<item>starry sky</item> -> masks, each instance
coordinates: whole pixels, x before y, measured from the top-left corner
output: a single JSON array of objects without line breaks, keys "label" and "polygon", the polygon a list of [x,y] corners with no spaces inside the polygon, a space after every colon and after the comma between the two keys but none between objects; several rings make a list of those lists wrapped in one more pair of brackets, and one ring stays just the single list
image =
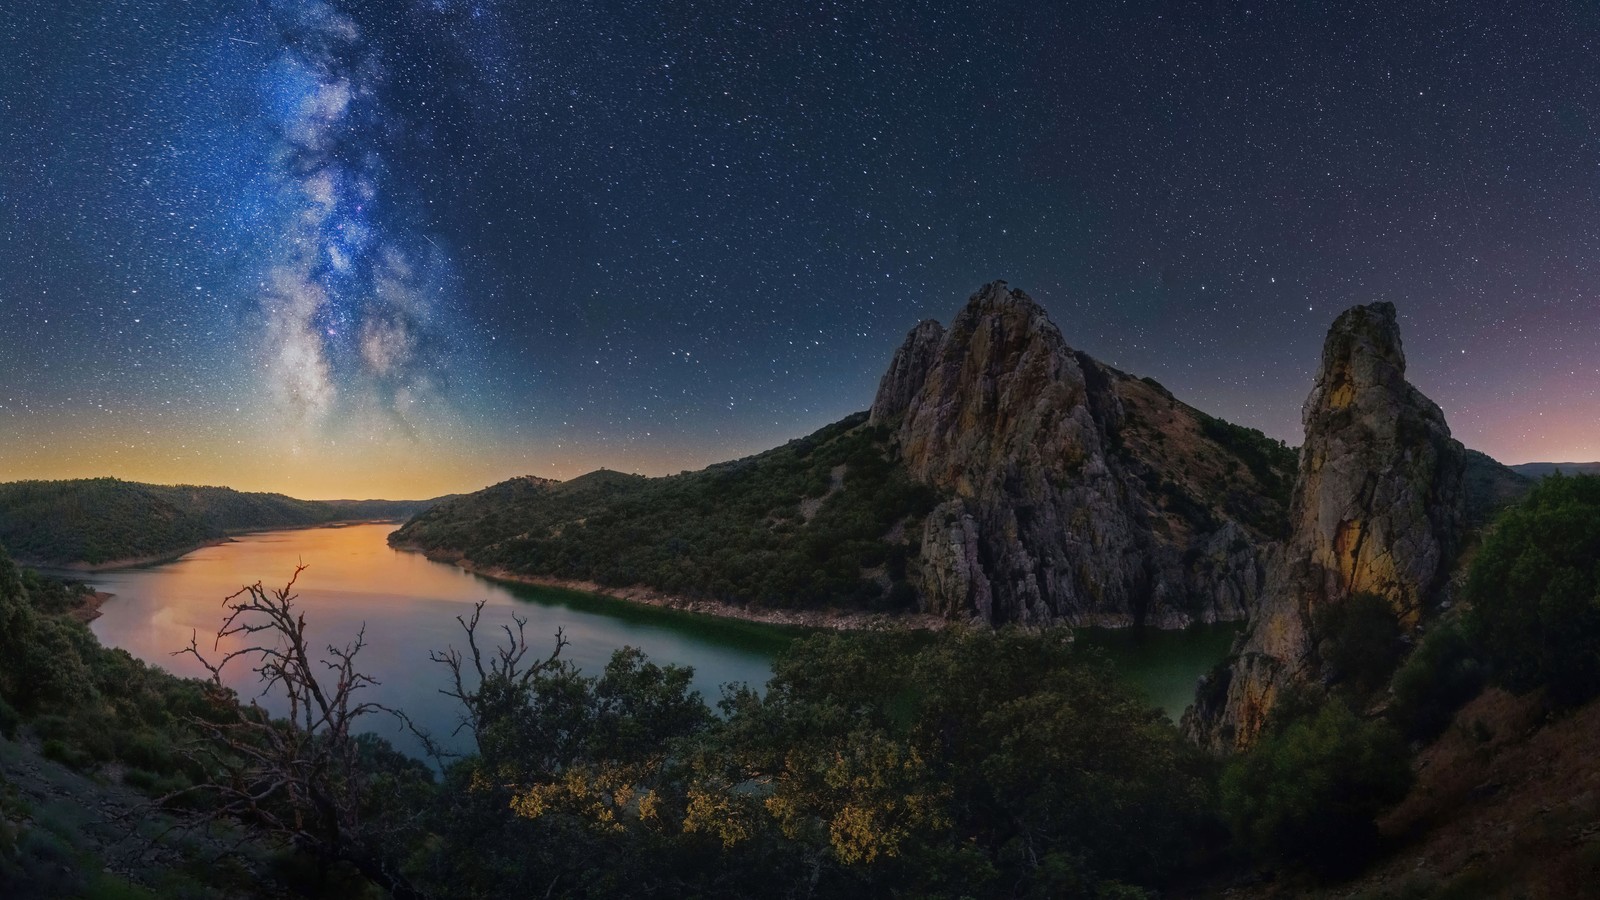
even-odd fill
[{"label": "starry sky", "polygon": [[1443,406],[1458,438],[1505,461],[1600,459],[1600,6],[1593,3],[1068,3],[396,0],[11,0],[0,6],[0,479],[102,475],[275,490],[306,497],[418,497],[476,488],[519,473],[565,478],[599,467],[663,474],[755,452],[865,408],[896,344],[919,318],[948,319],[982,282],[1003,277],[1045,305],[1071,344],[1127,371],[1155,377],[1197,407],[1294,442],[1326,325],[1347,305],[1389,299],[1400,307],[1413,381]]}]

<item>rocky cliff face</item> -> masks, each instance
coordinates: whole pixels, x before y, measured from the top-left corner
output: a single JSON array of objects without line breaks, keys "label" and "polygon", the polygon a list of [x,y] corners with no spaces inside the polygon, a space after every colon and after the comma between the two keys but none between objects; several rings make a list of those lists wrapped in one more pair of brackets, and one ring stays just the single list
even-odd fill
[{"label": "rocky cliff face", "polygon": [[1283,688],[1291,684],[1322,686],[1331,676],[1319,660],[1315,623],[1320,610],[1362,593],[1384,597],[1403,628],[1413,628],[1424,610],[1443,590],[1464,529],[1466,453],[1452,437],[1441,410],[1405,380],[1405,358],[1392,304],[1353,307],[1339,317],[1327,336],[1318,377],[1302,412],[1306,433],[1290,511],[1291,536],[1271,566],[1266,587],[1231,666],[1206,679],[1184,725],[1196,740],[1222,750],[1252,744]]},{"label": "rocky cliff face", "polygon": [[875,425],[885,423],[903,414],[926,379],[944,339],[945,330],[938,321],[930,319],[918,323],[908,334],[903,344],[896,352],[880,383],[869,417],[869,423]]},{"label": "rocky cliff face", "polygon": [[898,451],[911,474],[948,498],[924,520],[917,581],[924,611],[994,623],[1181,626],[1188,623],[1242,618],[1262,585],[1261,548],[1272,541],[1270,489],[1257,481],[1275,478],[1270,462],[1252,467],[1216,439],[1217,423],[1176,401],[1159,385],[1134,379],[1069,348],[1042,308],[1021,292],[996,281],[975,294],[945,332],[926,322],[912,332],[885,376],[872,412],[875,423],[897,424]]}]

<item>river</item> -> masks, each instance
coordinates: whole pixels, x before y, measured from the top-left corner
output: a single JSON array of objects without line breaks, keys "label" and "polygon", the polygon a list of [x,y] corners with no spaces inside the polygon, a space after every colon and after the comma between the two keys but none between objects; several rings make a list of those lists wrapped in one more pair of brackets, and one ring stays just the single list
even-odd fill
[{"label": "river", "polygon": [[[456,617],[470,615],[474,602],[485,601],[482,634],[492,640],[515,615],[526,618],[531,657],[548,653],[559,629],[570,643],[562,655],[588,673],[597,673],[617,646],[636,646],[658,662],[694,666],[694,687],[714,703],[723,684],[741,682],[760,687],[768,679],[772,658],[801,633],[797,630],[694,615],[574,592],[493,581],[386,545],[393,525],[369,524],[244,535],[160,565],[95,573],[87,580],[112,595],[91,627],[101,642],[181,675],[204,676],[197,660],[175,654],[195,635],[208,651],[225,613],[222,599],[250,583],[281,587],[300,562],[307,566],[294,587],[317,644],[346,643],[366,628],[359,668],[379,679],[366,699],[397,707],[457,749],[466,749],[465,737],[447,740],[459,721],[457,702],[439,692],[447,686],[448,670],[429,660],[429,652],[466,644]],[[1101,648],[1136,687],[1175,718],[1187,702],[1196,678],[1224,656],[1235,629],[1224,626],[1180,632],[1082,632],[1083,641]],[[374,716],[368,724],[407,752],[419,753],[420,743],[386,719]],[[253,675],[240,659],[230,667],[230,684],[247,698],[256,694]]]}]

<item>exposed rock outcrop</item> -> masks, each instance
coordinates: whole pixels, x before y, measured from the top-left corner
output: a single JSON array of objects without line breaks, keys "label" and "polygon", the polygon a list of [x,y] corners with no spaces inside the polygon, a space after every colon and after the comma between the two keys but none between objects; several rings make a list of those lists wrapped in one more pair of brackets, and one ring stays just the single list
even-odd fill
[{"label": "exposed rock outcrop", "polygon": [[945,335],[945,330],[938,321],[930,319],[918,323],[907,335],[881,379],[869,416],[869,423],[875,425],[889,421],[903,414],[924,382],[934,362]]},{"label": "exposed rock outcrop", "polygon": [[[918,585],[924,612],[1001,623],[1179,627],[1190,622],[1242,619],[1262,585],[1261,547],[1271,542],[1270,514],[1252,521],[1250,503],[1230,511],[1228,493],[1241,485],[1252,499],[1270,495],[1254,471],[1206,430],[1227,427],[1178,402],[1156,384],[1132,378],[1071,349],[1042,308],[1023,293],[996,281],[975,294],[942,336],[929,322],[918,326],[899,351],[874,404],[874,420],[889,423],[903,406],[897,432],[899,451],[910,473],[949,498],[924,520]],[[1264,463],[1262,479],[1276,478]]]},{"label": "exposed rock outcrop", "polygon": [[1392,303],[1353,307],[1338,318],[1326,338],[1319,374],[1302,413],[1306,432],[1290,513],[1291,537],[1270,568],[1267,585],[1232,663],[1204,681],[1184,724],[1193,738],[1220,750],[1252,744],[1282,690],[1292,683],[1320,687],[1335,674],[1323,671],[1315,625],[1319,611],[1363,593],[1383,597],[1403,628],[1414,628],[1424,610],[1445,587],[1465,525],[1465,450],[1453,439],[1440,408],[1406,381],[1404,353]]}]

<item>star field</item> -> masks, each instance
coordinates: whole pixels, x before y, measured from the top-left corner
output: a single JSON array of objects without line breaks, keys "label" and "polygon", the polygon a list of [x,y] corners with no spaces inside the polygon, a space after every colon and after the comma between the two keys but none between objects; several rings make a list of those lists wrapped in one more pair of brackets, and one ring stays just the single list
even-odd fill
[{"label": "star field", "polygon": [[1400,308],[1413,380],[1443,407],[1458,438],[1503,460],[1600,459],[1600,9],[1586,3],[1283,5],[1256,4],[636,3],[288,0],[21,2],[0,12],[0,479],[100,475],[278,490],[302,496],[417,496],[472,489],[521,472],[564,477],[599,467],[667,473],[763,449],[867,406],[893,347],[920,317],[947,319],[978,284],[1002,276],[1045,304],[1071,344],[1123,369],[1157,378],[1190,404],[1294,442],[1325,326],[1347,305],[1389,299]]}]

